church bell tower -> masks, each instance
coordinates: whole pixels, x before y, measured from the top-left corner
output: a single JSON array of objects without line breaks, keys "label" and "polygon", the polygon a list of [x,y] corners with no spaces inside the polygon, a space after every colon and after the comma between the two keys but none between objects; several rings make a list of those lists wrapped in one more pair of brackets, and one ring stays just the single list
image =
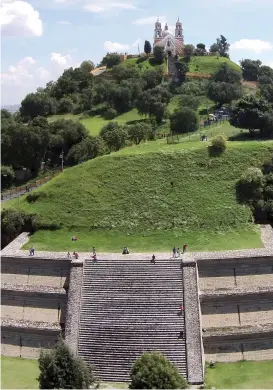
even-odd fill
[{"label": "church bell tower", "polygon": [[162,28],[161,24],[158,19],[156,23],[155,22],[154,38],[154,44],[155,44],[160,41],[162,40]]},{"label": "church bell tower", "polygon": [[179,19],[179,17],[177,23],[176,21],[175,37],[176,39],[181,41],[182,45],[184,42],[183,31],[182,24]]}]

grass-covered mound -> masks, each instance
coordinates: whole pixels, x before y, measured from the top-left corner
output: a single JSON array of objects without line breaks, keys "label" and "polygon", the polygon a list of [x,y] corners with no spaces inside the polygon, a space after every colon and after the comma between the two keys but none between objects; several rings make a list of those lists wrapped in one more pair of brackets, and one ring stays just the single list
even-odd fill
[{"label": "grass-covered mound", "polygon": [[186,240],[192,249],[227,249],[260,246],[261,242],[256,230],[250,227],[252,216],[248,207],[236,203],[235,182],[248,167],[261,165],[272,156],[273,144],[264,142],[229,143],[227,151],[221,157],[209,157],[207,144],[200,142],[187,142],[171,146],[161,142],[151,142],[92,160],[69,169],[36,191],[39,195],[34,202],[29,203],[25,197],[8,202],[7,206],[18,207],[30,212],[39,214],[43,225],[59,225],[61,229],[54,232],[38,232],[33,238],[36,248],[66,250],[71,243],[71,236],[76,234],[82,238],[77,243],[77,248],[87,250],[93,242],[96,246],[100,245],[103,250],[118,250],[126,244],[136,250],[164,250],[175,244],[179,246]]},{"label": "grass-covered mound", "polygon": [[226,63],[232,68],[236,70],[240,70],[240,66],[228,58],[215,56],[192,56],[188,65],[189,65],[189,72],[192,73],[196,73],[213,74],[217,72],[222,64]]}]

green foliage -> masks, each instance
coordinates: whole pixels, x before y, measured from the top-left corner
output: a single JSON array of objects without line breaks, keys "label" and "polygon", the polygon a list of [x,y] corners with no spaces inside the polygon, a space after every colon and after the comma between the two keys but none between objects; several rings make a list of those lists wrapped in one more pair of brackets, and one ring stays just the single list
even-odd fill
[{"label": "green foliage", "polygon": [[3,190],[10,187],[14,181],[15,177],[15,174],[13,168],[10,166],[1,165],[1,184],[2,190]]},{"label": "green foliage", "polygon": [[157,68],[159,69],[149,69],[144,72],[141,76],[141,78],[144,82],[146,86],[145,85],[145,89],[150,89],[154,88],[160,84],[162,80],[163,74],[163,69],[161,68]]},{"label": "green foliage", "polygon": [[157,46],[155,46],[153,50],[154,58],[155,62],[158,64],[163,64],[164,61],[166,57],[166,55],[163,47]]},{"label": "green foliage", "polygon": [[20,234],[24,231],[30,232],[34,232],[37,227],[37,218],[34,214],[30,214],[21,210],[17,210],[10,208],[12,209],[6,209],[2,210],[1,215],[1,248],[2,248],[9,244],[13,240]]},{"label": "green foliage", "polygon": [[186,83],[183,83],[179,89],[179,93],[183,95],[200,96],[205,96],[207,92],[208,82],[208,80],[195,80],[191,81],[187,81]]},{"label": "green foliage", "polygon": [[210,48],[210,53],[217,53],[219,49],[218,45],[219,44],[215,43],[211,45]]},{"label": "green foliage", "polygon": [[144,52],[148,55],[151,53],[152,49],[151,43],[149,41],[145,40],[144,47]]},{"label": "green foliage", "polygon": [[221,64],[217,72],[212,76],[213,81],[218,82],[222,82],[234,84],[238,84],[241,82],[242,74],[240,70],[236,70],[227,64],[228,63],[224,63],[222,64]]},{"label": "green foliage", "polygon": [[92,61],[88,60],[89,61],[83,61],[80,66],[80,69],[84,72],[88,74],[92,71],[95,67],[94,63]]},{"label": "green foliage", "polygon": [[273,134],[272,111],[267,101],[261,98],[251,95],[242,98],[234,107],[231,114],[230,124],[235,127],[246,129],[248,129],[252,134],[255,130],[259,130],[261,137],[272,137]]},{"label": "green foliage", "polygon": [[195,49],[194,45],[190,44],[186,44],[185,46],[184,44],[184,56],[187,57],[191,57],[194,53]]},{"label": "green foliage", "polygon": [[69,151],[66,158],[66,163],[71,166],[75,165],[94,158],[107,153],[108,150],[102,138],[100,137],[94,137],[90,136],[77,144],[73,145]]},{"label": "green foliage", "polygon": [[74,105],[73,100],[69,97],[65,97],[61,98],[58,104],[57,112],[60,114],[63,114],[73,112]]},{"label": "green foliage", "polygon": [[131,383],[129,387],[131,389],[184,389],[188,387],[186,380],[180,375],[176,367],[162,354],[158,352],[147,352],[142,355],[139,359],[137,359],[132,368],[130,376],[131,376]]},{"label": "green foliage", "polygon": [[31,93],[26,96],[21,103],[20,112],[21,116],[26,120],[34,118],[38,116],[47,116],[55,114],[57,107],[57,103],[55,99],[49,96],[45,93],[35,92],[37,93]]},{"label": "green foliage", "polygon": [[240,63],[242,70],[243,79],[249,81],[257,81],[260,67],[262,63],[260,60],[257,60],[245,59],[241,61],[240,62]]},{"label": "green foliage", "polygon": [[211,81],[208,88],[208,92],[207,96],[216,103],[220,105],[221,106],[224,104],[228,104],[232,102],[234,100],[241,98],[242,94],[242,89],[240,85],[223,82],[215,82]]},{"label": "green foliage", "polygon": [[179,107],[187,107],[192,109],[193,110],[197,111],[201,103],[201,98],[198,96],[196,96],[184,94],[185,95],[178,95],[179,101]]},{"label": "green foliage", "polygon": [[153,129],[151,125],[144,123],[140,122],[135,124],[126,126],[126,129],[128,133],[128,138],[137,145],[142,141],[144,141],[148,139],[153,139],[154,137],[154,133]]},{"label": "green foliage", "polygon": [[113,120],[118,114],[118,112],[113,108],[109,108],[104,112],[103,116],[105,120]]},{"label": "green foliage", "polygon": [[150,119],[155,119],[158,124],[161,123],[166,114],[167,105],[171,98],[171,94],[166,86],[162,85],[149,90],[145,91],[140,95],[136,101],[136,107],[140,115],[149,116]]},{"label": "green foliage", "polygon": [[217,42],[216,42],[219,55],[221,56],[219,57],[229,57],[229,53],[228,55],[230,45],[227,41],[227,39],[222,35],[221,34],[219,38],[217,38]]},{"label": "green foliage", "polygon": [[236,185],[237,196],[239,201],[248,203],[251,205],[256,201],[260,200],[262,196],[264,183],[264,178],[263,173],[261,169],[252,167],[247,169],[242,175],[238,181]]},{"label": "green foliage", "polygon": [[191,109],[192,108],[185,107],[178,110],[175,110],[173,114],[171,115],[170,120],[170,127],[172,132],[175,133],[187,133],[196,131],[198,127],[199,122],[199,118],[197,112]]},{"label": "green foliage", "polygon": [[199,56],[203,56],[207,54],[206,48],[205,44],[201,43],[198,43],[196,46],[196,48],[194,52],[195,55]]},{"label": "green foliage", "polygon": [[38,377],[40,389],[87,389],[94,383],[94,379],[91,368],[80,358],[74,356],[67,345],[62,341],[60,341],[57,346],[49,351],[42,351],[38,360],[40,372],[39,379]]},{"label": "green foliage", "polygon": [[227,140],[225,136],[220,134],[216,136],[211,140],[211,146],[213,151],[217,153],[222,153],[226,150],[227,146]]},{"label": "green foliage", "polygon": [[186,74],[189,70],[189,68],[187,64],[183,61],[176,61],[175,64],[180,83],[182,83],[184,82],[186,78]]},{"label": "green foliage", "polygon": [[105,142],[108,147],[110,151],[117,151],[124,147],[125,145],[126,140],[128,137],[127,131],[124,127],[119,125],[118,122],[109,122],[108,124],[103,127],[100,133],[100,135]]},{"label": "green foliage", "polygon": [[119,54],[109,54],[105,56],[102,61],[102,65],[106,65],[107,67],[111,69],[112,68],[116,65],[119,65],[121,62],[121,58]]}]

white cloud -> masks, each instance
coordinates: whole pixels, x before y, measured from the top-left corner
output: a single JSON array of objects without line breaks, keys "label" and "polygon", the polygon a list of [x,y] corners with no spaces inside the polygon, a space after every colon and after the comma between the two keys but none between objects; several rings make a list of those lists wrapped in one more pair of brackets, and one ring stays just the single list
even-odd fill
[{"label": "white cloud", "polygon": [[233,50],[245,50],[252,51],[256,53],[260,53],[265,51],[269,51],[273,49],[273,44],[267,41],[263,41],[258,39],[252,39],[254,40],[248,39],[242,39],[238,41],[232,44],[231,43],[230,49]]},{"label": "white cloud", "polygon": [[15,85],[23,85],[31,79],[33,78],[33,74],[30,73],[32,65],[36,64],[36,61],[31,57],[26,57],[21,60],[15,65],[10,65],[7,72],[5,72],[1,73],[1,80],[2,84]]},{"label": "white cloud", "polygon": [[50,55],[50,59],[53,63],[58,65],[62,67],[68,66],[68,65],[71,61],[71,56],[69,54],[65,55],[59,54],[61,53],[52,52]]},{"label": "white cloud", "polygon": [[61,21],[57,21],[57,24],[64,25],[71,25],[71,22],[63,20],[59,20]]},{"label": "white cloud", "polygon": [[108,51],[109,52],[118,52],[122,51],[127,50],[130,48],[130,45],[126,44],[122,44],[117,42],[105,41],[104,44],[104,49]]},{"label": "white cloud", "polygon": [[36,71],[36,74],[40,80],[46,83],[47,82],[51,80],[51,74],[47,69],[43,67],[39,67]]},{"label": "white cloud", "polygon": [[136,9],[135,5],[131,2],[125,1],[117,1],[117,2],[109,0],[90,0],[86,6],[84,7],[87,11],[95,13],[102,13],[108,11],[115,10],[113,9],[120,10],[134,10]]},{"label": "white cloud", "polygon": [[109,41],[105,41],[104,44],[104,49],[108,52],[116,52],[120,53],[126,51],[127,51],[131,48],[135,48],[141,43],[141,39],[139,38],[132,44],[124,44],[116,42]]},{"label": "white cloud", "polygon": [[133,21],[133,24],[140,25],[154,25],[156,22],[158,18],[161,23],[166,23],[166,17],[164,16],[149,16],[151,17],[141,18],[137,19]]},{"label": "white cloud", "polygon": [[2,35],[5,36],[17,36],[21,37],[34,36],[41,36],[43,32],[42,24],[42,20],[40,18],[39,12],[34,9],[32,5],[25,1],[11,1],[3,0],[0,11],[0,16]]}]

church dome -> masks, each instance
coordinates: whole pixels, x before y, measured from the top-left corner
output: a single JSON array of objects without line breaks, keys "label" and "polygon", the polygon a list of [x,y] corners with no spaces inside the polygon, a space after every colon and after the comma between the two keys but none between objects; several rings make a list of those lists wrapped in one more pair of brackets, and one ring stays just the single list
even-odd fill
[{"label": "church dome", "polygon": [[166,37],[170,35],[174,35],[168,30],[164,30],[162,34],[163,37]]}]

